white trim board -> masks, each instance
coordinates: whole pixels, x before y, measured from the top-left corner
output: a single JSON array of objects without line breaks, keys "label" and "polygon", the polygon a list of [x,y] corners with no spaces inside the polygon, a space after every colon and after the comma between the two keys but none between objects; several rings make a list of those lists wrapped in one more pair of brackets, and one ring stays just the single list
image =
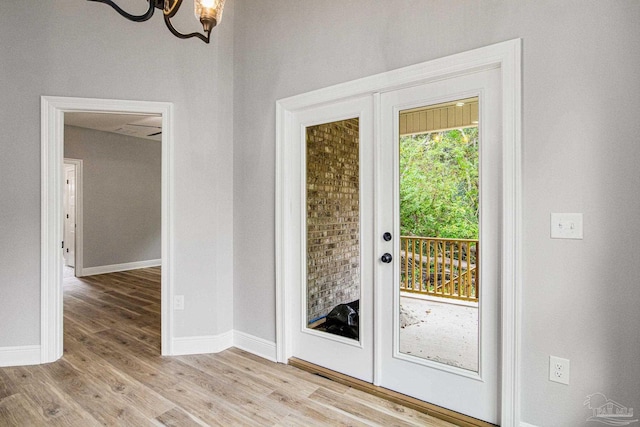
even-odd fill
[{"label": "white trim board", "polygon": [[0,367],[35,365],[41,363],[41,349],[39,345],[31,345],[29,346],[0,347]]},{"label": "white trim board", "polygon": [[276,351],[276,343],[239,331],[235,330],[234,335],[233,346],[237,348],[248,352],[273,362],[277,362]]},{"label": "white trim board", "polygon": [[62,240],[62,180],[64,141],[64,112],[87,112],[149,114],[157,114],[162,116],[162,128],[161,241],[162,274],[161,279],[161,346],[163,355],[172,355],[173,314],[171,310],[171,304],[173,292],[173,251],[174,147],[173,103],[157,102],[42,96],[41,101],[41,341],[40,345],[41,355],[40,363],[53,362],[62,356],[63,347],[62,264],[61,244]]},{"label": "white trim board", "polygon": [[[289,266],[292,248],[289,242],[294,241],[296,230],[291,230],[288,226],[294,214],[291,210],[293,193],[287,180],[287,172],[296,166],[292,161],[287,149],[298,129],[292,125],[294,114],[305,109],[341,100],[371,95],[375,100],[384,92],[427,83],[491,68],[500,68],[502,77],[503,166],[501,259],[501,340],[502,344],[501,361],[501,425],[518,425],[520,414],[520,353],[522,265],[521,259],[522,231],[521,110],[522,97],[521,40],[515,39],[504,42],[368,77],[276,101],[276,325],[277,361],[285,363],[292,354],[289,329],[292,303],[290,289],[297,285]],[[379,127],[374,130],[377,136],[380,131]]]},{"label": "white trim board", "polygon": [[[237,330],[233,330],[217,335],[205,336],[183,337],[174,338],[172,343],[173,355],[185,355],[217,353],[233,347],[243,350],[272,362],[276,363],[276,343]],[[46,363],[41,360],[41,345],[31,346],[0,347],[0,367],[25,366]]]},{"label": "white trim board", "polygon": [[156,259],[154,260],[150,260],[133,262],[109,265],[83,268],[82,272],[82,276],[87,276],[111,273],[138,269],[145,268],[161,266],[163,261],[160,259]]},{"label": "white trim board", "polygon": [[202,336],[182,337],[173,338],[173,355],[187,355],[200,354],[217,353],[225,350],[233,346],[233,330],[217,335]]},{"label": "white trim board", "polygon": [[[276,363],[276,343],[239,331],[233,330],[222,334],[213,336],[180,337],[173,339],[172,347],[175,355],[184,355],[217,353],[232,347],[235,347]],[[37,345],[30,346],[0,347],[0,367],[23,366],[45,363],[41,360],[41,346]]]},{"label": "white trim board", "polygon": [[218,335],[183,337],[174,338],[173,343],[174,355],[187,355],[217,353],[232,347],[235,347],[276,363],[276,343],[236,330],[232,330]]}]

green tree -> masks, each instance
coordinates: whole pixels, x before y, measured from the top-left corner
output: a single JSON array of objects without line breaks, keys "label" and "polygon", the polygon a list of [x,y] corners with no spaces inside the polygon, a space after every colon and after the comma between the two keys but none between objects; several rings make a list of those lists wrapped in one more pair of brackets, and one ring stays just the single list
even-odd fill
[{"label": "green tree", "polygon": [[479,185],[478,127],[472,127],[447,131],[401,137],[400,142],[400,194],[401,234],[411,236],[478,239]]}]

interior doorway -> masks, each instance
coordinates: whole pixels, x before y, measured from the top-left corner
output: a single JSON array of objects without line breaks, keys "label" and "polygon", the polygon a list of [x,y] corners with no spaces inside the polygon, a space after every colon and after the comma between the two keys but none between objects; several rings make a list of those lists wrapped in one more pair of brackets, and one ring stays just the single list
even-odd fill
[{"label": "interior doorway", "polygon": [[[63,236],[63,273],[64,349],[66,355],[78,355],[87,350],[83,337],[100,343],[108,331],[116,331],[134,337],[145,337],[140,342],[156,354],[160,355],[161,323],[160,317],[161,281],[161,154],[162,117],[156,114],[138,114],[67,112],[64,116]],[[77,170],[84,165],[83,182],[84,196],[81,203],[76,203],[78,183]],[[76,221],[76,212],[80,207],[84,214],[81,222]],[[85,267],[75,274],[80,259]],[[77,231],[82,231],[83,239],[76,239]],[[75,255],[82,246],[82,257]]]},{"label": "interior doorway", "polygon": [[[42,227],[42,242],[41,259],[42,269],[41,292],[41,363],[48,363],[56,360],[62,356],[63,346],[63,300],[62,296],[63,262],[62,242],[64,233],[63,229],[64,117],[66,113],[150,114],[162,117],[161,132],[161,261],[162,265],[161,280],[161,354],[172,355],[172,322],[171,303],[172,252],[173,233],[171,217],[173,196],[173,162],[171,154],[173,150],[173,107],[171,103],[55,97],[43,96],[42,101]],[[78,253],[76,248],[76,271],[78,262]]]}]

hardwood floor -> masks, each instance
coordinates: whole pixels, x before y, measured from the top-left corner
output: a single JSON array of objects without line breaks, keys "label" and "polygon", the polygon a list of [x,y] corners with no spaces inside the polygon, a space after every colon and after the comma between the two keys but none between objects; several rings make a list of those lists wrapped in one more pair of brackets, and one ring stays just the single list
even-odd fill
[{"label": "hardwood floor", "polygon": [[64,356],[58,361],[46,365],[6,368],[0,368],[0,426],[92,426],[103,425],[142,426],[324,426],[328,425],[361,426],[449,426],[453,425],[408,408],[287,365],[273,363],[235,348],[217,354],[174,357],[160,357],[160,268],[150,268],[76,279],[72,277],[64,279]]}]

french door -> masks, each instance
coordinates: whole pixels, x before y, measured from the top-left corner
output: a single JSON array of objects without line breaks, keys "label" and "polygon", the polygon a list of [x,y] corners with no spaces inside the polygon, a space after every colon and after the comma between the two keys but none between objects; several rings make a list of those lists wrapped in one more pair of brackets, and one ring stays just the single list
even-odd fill
[{"label": "french door", "polygon": [[[455,411],[497,424],[499,420],[499,283],[502,144],[500,71],[493,69],[414,87],[383,93],[380,98],[380,128],[376,194],[376,228],[377,256],[391,255],[376,263],[376,384]],[[477,210],[477,219],[461,216],[456,223],[439,227],[440,235],[421,236],[412,216],[434,216],[437,209],[445,209],[445,221],[456,216],[464,203]],[[456,209],[434,205],[435,194],[411,194],[416,191],[447,192],[446,198]],[[424,152],[432,153],[427,162],[418,164],[422,169],[417,172],[411,170],[410,162]],[[425,200],[431,211],[415,212],[416,200]],[[422,171],[426,176],[423,188],[413,175]],[[460,173],[458,181],[446,177]],[[403,179],[412,181],[403,186]]]},{"label": "french door", "polygon": [[[517,338],[519,333],[520,163],[520,40],[502,43],[277,101],[276,221],[277,361],[286,363],[292,356],[369,382],[492,423],[517,424]],[[408,224],[414,217],[442,217],[441,227],[422,228]],[[424,169],[407,173],[406,167],[416,152],[438,162],[420,163]],[[451,198],[451,204],[437,203],[429,209],[416,211],[414,207],[438,194]],[[460,217],[458,198],[472,199],[471,210]],[[422,173],[429,168],[440,172],[434,176]],[[421,174],[427,177],[421,181],[410,181]]]},{"label": "french door", "polygon": [[[300,233],[292,239],[291,256],[298,285],[293,288],[291,314],[292,355],[296,357],[369,382],[373,382],[373,209],[373,110],[370,96],[357,99],[334,103],[300,112],[293,117],[293,125],[298,131],[293,136],[288,150],[298,166],[290,171],[290,184],[297,195],[292,201],[294,215],[286,226]],[[339,303],[344,303],[334,317],[344,318],[345,322],[331,322],[331,311]]]},{"label": "french door", "polygon": [[[289,147],[296,152],[298,169],[291,177],[297,186],[296,209],[298,223],[288,224],[299,231],[299,244],[291,253],[297,255],[299,284],[293,295],[292,356],[473,417],[497,423],[499,410],[498,313],[501,170],[500,73],[494,69],[376,95],[379,127],[375,141],[373,126],[374,97],[369,96],[308,109],[293,116],[293,125],[298,131]],[[419,151],[446,143],[438,138],[454,131],[458,138],[439,150],[440,157],[451,151],[467,149],[466,181],[474,198],[475,235],[449,236],[403,236],[401,219],[403,163],[401,137],[418,136]],[[445,169],[435,173],[448,176],[456,171]],[[465,159],[454,159],[451,168]],[[428,210],[419,214],[434,216]]]}]

